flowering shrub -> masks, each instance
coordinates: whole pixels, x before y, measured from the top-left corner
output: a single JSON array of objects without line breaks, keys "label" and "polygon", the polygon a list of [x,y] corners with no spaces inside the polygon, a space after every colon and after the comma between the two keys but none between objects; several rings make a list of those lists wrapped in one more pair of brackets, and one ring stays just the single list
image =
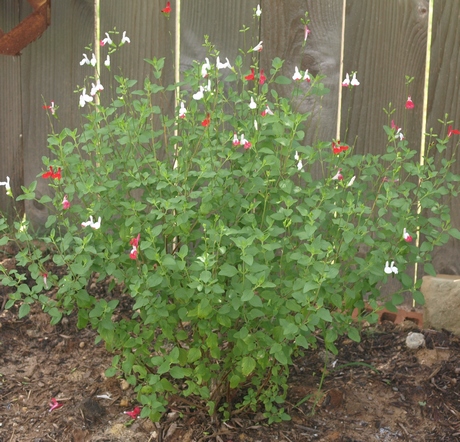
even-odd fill
[{"label": "flowering shrub", "polygon": [[[402,292],[411,292],[417,302],[423,303],[419,281],[414,285],[411,267],[417,262],[429,274],[435,273],[430,261],[433,248],[446,242],[450,233],[458,238],[460,232],[451,228],[448,207],[441,202],[444,195],[455,194],[459,177],[449,172],[454,157],[436,161],[432,151],[443,153],[455,129],[432,142],[422,165],[394,123],[383,126],[389,139],[385,155],[355,155],[353,147],[337,140],[319,141],[313,145],[304,145],[304,125],[310,115],[296,112],[290,98],[278,96],[275,85],[293,83],[296,98],[301,94],[300,83],[308,85],[306,96],[325,93],[320,77],[298,71],[282,76],[283,61],[276,57],[270,66],[259,66],[255,52],[263,50],[262,41],[246,53],[252,64],[248,71],[241,56],[221,64],[219,53],[210,49],[207,59],[183,73],[183,82],[166,87],[161,84],[163,59],[148,60],[154,72],[138,90],[135,81],[117,76],[116,97],[106,106],[95,104],[91,95],[106,93],[100,83],[89,96],[84,89],[79,101],[88,122],[80,128],[51,134],[48,140],[51,157],[44,159],[45,171],[39,174],[55,191],[54,199],[44,196],[38,201],[51,207],[44,239],[52,253],[26,247],[17,254],[18,264],[26,266],[36,283],[32,288],[23,283],[24,275],[3,269],[2,284],[15,287],[6,308],[21,302],[20,315],[26,315],[32,302],[39,301],[56,324],[65,315],[77,310],[79,327],[92,326],[115,356],[108,377],[121,372],[136,389],[141,407],[133,414],[158,420],[171,402],[184,398],[214,415],[219,412],[225,417],[261,405],[270,422],[290,418],[281,406],[286,395],[288,371],[294,357],[320,343],[336,354],[335,340],[345,334],[359,342],[358,324],[351,319],[354,309],[372,323],[378,316],[365,310],[365,302],[376,310],[381,286],[394,277],[401,285],[386,307],[392,308],[403,300]],[[114,320],[119,300],[94,296],[88,289],[92,278],[120,285],[132,299],[132,316]],[[181,88],[175,115],[167,115],[155,104],[157,95],[171,94]],[[45,271],[48,259],[67,270],[62,277]],[[33,237],[17,224],[17,240],[28,243]],[[35,181],[17,199],[35,199]],[[354,72],[351,81],[347,73],[344,87],[359,86]],[[162,13],[170,14],[169,1]],[[104,45],[113,43],[108,33]],[[44,294],[54,287],[54,297]],[[305,41],[310,32],[305,22]]]}]

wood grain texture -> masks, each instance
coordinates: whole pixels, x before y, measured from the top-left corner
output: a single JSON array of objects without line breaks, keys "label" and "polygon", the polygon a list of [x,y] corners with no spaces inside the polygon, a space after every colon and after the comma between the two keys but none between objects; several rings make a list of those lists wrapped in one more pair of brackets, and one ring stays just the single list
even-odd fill
[{"label": "wood grain texture", "polygon": [[[9,175],[13,195],[18,195],[21,191],[21,185],[23,181],[23,142],[21,108],[21,60],[19,56],[0,56],[0,70],[1,74],[0,89],[0,181],[5,182]],[[6,32],[18,24],[20,20],[18,1],[0,2],[0,28]],[[24,209],[23,203],[13,204],[12,198],[6,195],[5,187],[0,186],[0,214],[6,214],[10,220],[17,214],[21,216]]]},{"label": "wood grain texture", "polygon": [[[432,33],[432,41],[429,79],[427,128],[432,128],[435,134],[445,137],[446,133],[438,119],[444,119],[445,114],[448,114],[454,128],[460,129],[460,30],[459,26],[460,18],[460,2],[454,2],[434,1]],[[446,245],[435,250],[433,264],[437,273],[453,274],[460,275],[460,240],[450,239]],[[460,198],[448,195],[443,201],[450,205],[452,225],[460,230]],[[450,157],[454,149],[459,149],[460,135],[453,135],[449,141],[447,150],[441,157]],[[460,174],[460,164],[458,160],[454,167],[454,171]]]},{"label": "wood grain texture", "polygon": [[[401,127],[410,147],[419,150],[421,135],[428,18],[428,0],[399,0],[395,1],[377,0],[347,0],[344,57],[344,72],[357,71],[357,77],[361,84],[357,87],[343,90],[343,104],[341,112],[341,140],[355,146],[356,153],[372,152],[377,154],[385,151],[387,139],[382,127],[393,119],[397,126]],[[408,95],[411,95],[415,108],[409,111],[404,108]],[[382,108],[388,109],[390,102],[396,111],[389,120]],[[405,75],[416,78],[407,88],[405,84]]]},{"label": "wood grain texture", "polygon": [[[51,118],[54,132],[59,132],[65,127],[73,128],[80,125],[81,119],[78,94],[73,93],[77,85],[82,85],[85,74],[91,71],[87,66],[81,67],[79,63],[85,48],[92,40],[93,26],[93,11],[91,1],[62,0],[52,3],[51,25],[41,38],[25,49],[22,56],[22,92],[24,144],[24,182],[27,187],[34,180],[38,181],[36,192],[38,199],[44,194],[51,194],[47,181],[40,177],[44,167],[40,158],[51,155],[47,145],[47,136],[52,130],[47,114],[42,108],[45,102],[55,101],[58,111],[59,120]],[[38,227],[44,224],[48,214],[43,206],[35,202],[26,202],[26,211],[30,220]],[[21,1],[27,5],[26,0]]]},{"label": "wood grain texture", "polygon": [[[340,82],[339,76],[342,23],[342,1],[324,0],[320,2],[313,0],[297,0],[289,1],[289,5],[278,0],[264,0],[262,4],[263,13],[262,30],[261,38],[264,42],[264,48],[261,59],[261,66],[270,66],[273,57],[279,57],[285,61],[282,72],[287,78],[292,78],[296,66],[302,71],[308,70],[314,75],[320,74],[325,75],[324,84],[330,90],[329,94],[320,99],[314,95],[300,102],[299,108],[300,112],[312,112],[312,117],[308,124],[308,129],[305,140],[305,144],[312,144],[316,141],[321,140],[331,141],[335,136],[338,113],[338,90]],[[304,48],[304,26],[301,21],[307,10],[311,21],[309,27],[311,31]],[[294,85],[278,86],[279,95],[290,96]],[[309,84],[304,82],[301,86],[306,91],[310,88]]]}]

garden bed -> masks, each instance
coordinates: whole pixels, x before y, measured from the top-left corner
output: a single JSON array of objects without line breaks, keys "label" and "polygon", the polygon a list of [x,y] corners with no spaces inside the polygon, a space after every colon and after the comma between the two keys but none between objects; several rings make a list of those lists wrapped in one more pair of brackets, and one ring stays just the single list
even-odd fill
[{"label": "garden bed", "polygon": [[[415,441],[460,441],[460,396],[457,385],[460,380],[460,339],[445,332],[423,330],[427,343],[426,348],[413,352],[407,349],[404,344],[408,331],[418,328],[411,320],[398,325],[386,320],[374,328],[364,328],[360,344],[344,338],[338,342],[339,353],[337,357],[327,356],[321,349],[308,351],[296,360],[290,376],[287,408],[293,421],[268,426],[261,413],[245,412],[225,422],[212,422],[208,415],[190,400],[171,398],[169,412],[158,425],[144,419],[133,420],[123,412],[132,411],[137,404],[134,391],[119,378],[105,378],[104,371],[111,363],[111,357],[102,344],[94,345],[95,333],[91,329],[78,330],[72,315],[57,326],[50,326],[47,315],[34,306],[31,315],[19,321],[14,310],[0,312],[0,442],[27,441],[71,441],[75,442],[98,441],[221,441],[225,442],[248,441]],[[124,315],[123,308],[129,309],[130,298],[118,292],[122,307],[118,314]],[[326,358],[328,364],[322,390],[317,393]],[[50,402],[53,397],[63,406],[50,412]],[[105,293],[105,286],[92,285],[92,292]],[[0,288],[1,292],[5,297],[5,288]]]}]

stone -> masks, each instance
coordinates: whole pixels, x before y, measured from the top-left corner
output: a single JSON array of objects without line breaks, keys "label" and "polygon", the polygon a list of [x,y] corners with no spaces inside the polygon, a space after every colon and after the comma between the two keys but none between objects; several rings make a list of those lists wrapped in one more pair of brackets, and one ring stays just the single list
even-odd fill
[{"label": "stone", "polygon": [[421,347],[425,346],[425,338],[423,334],[419,333],[409,332],[407,337],[406,340],[406,344],[409,349],[417,349]]},{"label": "stone", "polygon": [[460,275],[449,275],[439,274],[435,276],[424,276],[421,289],[425,299],[424,314],[424,326],[436,329],[444,329],[449,331],[460,337]]}]

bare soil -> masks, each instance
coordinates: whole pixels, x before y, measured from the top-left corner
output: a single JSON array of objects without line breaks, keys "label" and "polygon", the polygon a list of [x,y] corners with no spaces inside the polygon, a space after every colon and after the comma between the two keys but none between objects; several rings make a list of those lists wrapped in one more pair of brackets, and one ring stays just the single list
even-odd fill
[{"label": "bare soil", "polygon": [[[421,330],[426,340],[426,347],[415,351],[407,349],[405,340],[409,331],[420,331],[414,323],[408,322],[399,326],[386,322],[363,330],[361,344],[344,338],[338,342],[339,354],[335,357],[320,350],[312,350],[297,360],[291,371],[286,407],[293,420],[269,426],[261,413],[247,412],[226,422],[212,421],[209,416],[181,401],[171,401],[169,412],[160,423],[155,424],[146,419],[133,420],[124,412],[132,411],[137,404],[133,390],[121,378],[105,378],[104,371],[111,363],[112,355],[107,352],[102,344],[94,345],[96,333],[90,329],[78,330],[72,315],[57,326],[51,326],[47,315],[35,306],[29,316],[19,321],[16,309],[0,311],[0,442],[52,441],[67,442],[111,441],[168,442],[322,441],[326,442],[415,441],[451,442],[460,440],[460,339],[445,331]],[[63,405],[49,412],[51,398]],[[0,306],[7,293],[7,287],[0,287]],[[120,293],[121,305],[126,304],[129,297]],[[322,389],[318,388],[325,373]],[[106,289],[93,286],[94,291]]]}]

